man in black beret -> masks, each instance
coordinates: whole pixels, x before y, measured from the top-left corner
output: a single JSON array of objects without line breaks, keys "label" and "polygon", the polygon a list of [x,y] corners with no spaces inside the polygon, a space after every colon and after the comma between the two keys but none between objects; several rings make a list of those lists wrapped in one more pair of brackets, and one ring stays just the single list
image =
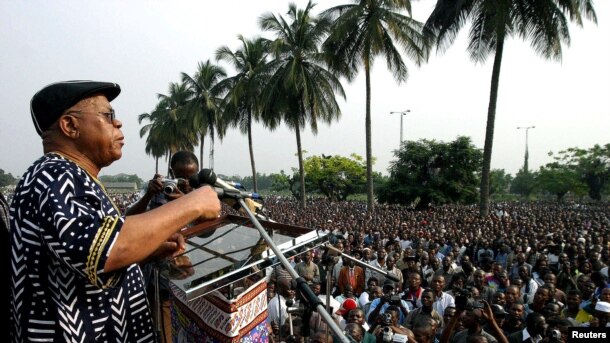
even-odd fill
[{"label": "man in black beret", "polygon": [[92,81],[69,81],[51,84],[35,94],[31,102],[31,115],[38,134],[42,137],[44,154],[26,172],[17,186],[11,209],[11,330],[12,341],[92,341],[151,342],[155,340],[150,311],[145,297],[141,273],[138,263],[152,256],[174,256],[184,250],[184,241],[178,230],[196,218],[210,219],[219,216],[220,206],[216,193],[209,187],[203,187],[159,208],[140,215],[123,217],[96,177],[102,168],[121,158],[124,141],[121,121],[117,119],[110,103],[121,92],[118,84]]}]

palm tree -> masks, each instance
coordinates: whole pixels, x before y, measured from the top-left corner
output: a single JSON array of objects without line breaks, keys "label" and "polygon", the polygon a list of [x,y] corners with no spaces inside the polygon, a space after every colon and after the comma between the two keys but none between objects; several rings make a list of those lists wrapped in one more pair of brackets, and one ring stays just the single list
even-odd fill
[{"label": "palm tree", "polygon": [[329,123],[340,117],[340,110],[335,97],[335,92],[345,98],[345,93],[337,77],[323,66],[323,54],[318,50],[322,41],[327,34],[330,24],[329,20],[325,18],[315,18],[311,13],[314,6],[310,0],[305,9],[299,10],[291,3],[287,14],[289,21],[280,15],[276,16],[270,13],[263,15],[260,20],[261,27],[265,30],[274,32],[277,38],[272,44],[274,59],[267,64],[271,74],[261,97],[264,105],[263,110],[264,119],[270,127],[274,127],[280,117],[289,127],[295,131],[297,143],[297,152],[299,163],[300,191],[299,195],[301,207],[305,209],[305,188],[302,145],[301,147],[301,131],[308,122],[312,131],[316,135],[318,121]]},{"label": "palm tree", "polygon": [[[371,213],[374,209],[373,173],[372,167],[373,161],[371,135],[371,90],[370,73],[375,57],[384,56],[386,60],[387,68],[391,71],[398,82],[406,81],[409,73],[401,55],[401,51],[414,61],[418,66],[428,58],[429,46],[421,32],[423,24],[411,18],[411,5],[410,0],[355,0],[353,4],[340,5],[326,10],[322,14],[334,20],[330,35],[324,45],[324,50],[327,51],[332,69],[342,73],[349,81],[354,78],[360,66],[364,67],[366,87],[366,108],[365,123],[367,179],[367,210]],[[408,15],[401,14],[400,11],[406,11]]]},{"label": "palm tree", "polygon": [[158,174],[158,158],[165,155],[169,158],[174,153],[179,150],[186,150],[193,151],[197,138],[187,124],[185,114],[185,109],[188,104],[191,95],[185,83],[170,83],[169,88],[169,95],[161,94],[157,94],[159,101],[154,110],[150,113],[143,113],[138,116],[138,121],[140,124],[147,119],[150,123],[142,127],[140,131],[140,138],[147,134],[146,149],[147,154],[151,154],[156,160],[156,171]]},{"label": "palm tree", "polygon": [[225,89],[218,84],[226,77],[226,73],[222,67],[212,64],[209,60],[204,63],[200,62],[198,64],[197,70],[192,77],[185,73],[181,73],[183,82],[187,85],[191,96],[189,103],[186,109],[187,114],[191,122],[190,126],[199,137],[200,141],[200,164],[203,165],[203,148],[205,135],[209,132],[210,140],[210,151],[209,166],[213,169],[214,161],[214,144],[215,136],[222,139],[226,132],[226,127],[221,120],[220,115],[221,111],[219,106]]},{"label": "palm tree", "polygon": [[485,61],[490,54],[494,54],[485,139],[480,191],[480,215],[487,216],[489,209],[489,194],[490,168],[500,71],[505,40],[515,35],[529,41],[534,50],[544,58],[560,60],[562,55],[562,43],[568,45],[570,41],[568,19],[582,27],[583,16],[588,19],[597,22],[592,0],[549,0],[543,1],[521,0],[467,0],[463,1],[447,0],[439,0],[425,24],[425,34],[437,36],[437,48],[442,51],[452,43],[460,30],[468,21],[472,21],[467,50],[474,63]]},{"label": "palm tree", "polygon": [[239,34],[238,38],[242,44],[241,48],[234,52],[224,45],[216,51],[216,60],[224,60],[232,64],[237,71],[237,74],[224,80],[229,90],[223,102],[223,112],[224,120],[239,128],[241,132],[247,134],[248,138],[254,192],[258,192],[256,170],[252,139],[252,123],[260,118],[260,96],[262,87],[265,83],[266,71],[266,59],[269,53],[270,41],[259,37],[249,41]]}]

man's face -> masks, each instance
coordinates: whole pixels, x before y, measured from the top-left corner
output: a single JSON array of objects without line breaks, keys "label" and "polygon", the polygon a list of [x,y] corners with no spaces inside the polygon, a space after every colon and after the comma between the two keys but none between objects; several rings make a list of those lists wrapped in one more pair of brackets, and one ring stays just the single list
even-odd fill
[{"label": "man's face", "polygon": [[484,283],[485,279],[485,273],[479,270],[477,270],[474,274],[474,280],[476,285],[481,285]]},{"label": "man's face", "polygon": [[361,325],[364,324],[364,316],[362,311],[358,309],[354,309],[354,310],[349,311],[347,323],[356,323]]},{"label": "man's face", "polygon": [[609,321],[610,323],[610,313],[600,311],[596,311],[595,316],[597,319],[599,323],[598,327],[606,327],[606,325]]},{"label": "man's face", "polygon": [[603,288],[600,295],[600,301],[606,302],[610,302],[610,288]]},{"label": "man's face", "polygon": [[575,294],[571,294],[567,296],[567,308],[573,311],[578,309],[580,305],[581,301],[581,297],[579,295]]},{"label": "man's face", "polygon": [[420,343],[429,343],[433,342],[434,333],[432,329],[433,328],[427,328],[417,327],[413,329],[413,333],[415,337],[415,340]]},{"label": "man's face", "polygon": [[513,304],[519,296],[519,293],[517,288],[515,287],[508,287],[505,292],[505,298],[506,302]]},{"label": "man's face", "polygon": [[410,273],[408,279],[409,288],[413,289],[417,289],[420,287],[421,283],[421,278],[419,274],[415,273]]},{"label": "man's face", "polygon": [[505,305],[506,303],[506,298],[504,293],[503,293],[498,292],[493,295],[493,299],[492,303],[501,305]]},{"label": "man's face", "polygon": [[422,306],[423,306],[427,308],[431,307],[434,301],[434,296],[432,292],[426,292],[421,295]]},{"label": "man's face", "polygon": [[310,263],[312,260],[312,256],[311,251],[306,251],[308,252],[305,252],[304,256],[304,260],[306,263]]},{"label": "man's face", "polygon": [[444,277],[440,276],[434,276],[431,282],[431,288],[436,292],[442,291],[445,285],[445,282]]},{"label": "man's face", "polygon": [[[66,111],[62,117],[69,116],[73,118],[73,124],[78,134],[76,141],[81,153],[85,154],[98,168],[104,167],[121,158],[122,154],[122,148],[124,144],[124,137],[121,131],[122,123],[117,119],[112,121],[105,114],[113,111],[110,103],[104,95],[99,94],[83,99]],[[58,120],[65,120],[61,118]]]},{"label": "man's face", "polygon": [[175,177],[186,181],[178,184],[179,189],[184,193],[188,193],[193,190],[188,181],[191,176],[198,172],[198,165],[192,162],[188,163],[177,163],[171,167]]},{"label": "man's face", "polygon": [[529,278],[529,270],[527,267],[523,266],[518,269],[518,271],[519,277],[523,280],[528,280]]},{"label": "man's face", "polygon": [[523,305],[519,304],[513,304],[513,305],[510,309],[510,314],[512,318],[522,320],[523,318],[524,313],[524,309]]},{"label": "man's face", "polygon": [[544,306],[542,313],[545,317],[546,318],[552,318],[560,316],[560,312],[561,310],[559,306],[559,305],[553,303],[549,303]]}]

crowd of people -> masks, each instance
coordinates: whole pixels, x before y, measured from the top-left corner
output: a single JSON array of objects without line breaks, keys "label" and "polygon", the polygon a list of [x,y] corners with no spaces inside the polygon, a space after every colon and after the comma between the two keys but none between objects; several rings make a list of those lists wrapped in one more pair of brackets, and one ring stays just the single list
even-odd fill
[{"label": "crowd of people", "polygon": [[[578,326],[606,327],[610,318],[610,290],[608,283],[608,265],[610,261],[610,209],[607,203],[598,204],[509,202],[492,204],[492,215],[480,217],[476,206],[449,205],[432,207],[425,211],[416,211],[400,205],[378,205],[373,215],[367,214],[364,202],[330,202],[320,199],[308,201],[306,209],[302,210],[294,200],[274,196],[265,201],[265,208],[273,219],[279,222],[323,230],[337,249],[343,252],[343,258],[329,266],[322,250],[314,250],[300,255],[292,261],[296,271],[310,283],[313,291],[325,299],[327,283],[330,278],[332,313],[341,328],[356,335],[358,341],[367,342],[400,340],[404,336],[415,342],[521,342],[529,337],[535,342],[543,338],[550,341],[566,341],[569,327]],[[300,301],[287,275],[279,265],[273,271],[269,285],[269,319],[281,340],[303,341],[305,336],[316,342],[324,338],[325,326],[316,314],[292,310],[296,305],[286,306],[286,300]],[[286,318],[292,311],[292,331]],[[372,270],[369,265],[385,271],[381,273]]]}]

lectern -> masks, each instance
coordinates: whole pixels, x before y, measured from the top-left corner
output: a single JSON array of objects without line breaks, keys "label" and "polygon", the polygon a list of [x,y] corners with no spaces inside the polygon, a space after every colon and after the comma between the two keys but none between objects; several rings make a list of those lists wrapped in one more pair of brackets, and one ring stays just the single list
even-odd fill
[{"label": "lectern", "polygon": [[[279,263],[274,254],[248,219],[240,216],[229,215],[183,230],[187,245],[185,253],[174,259],[167,269],[161,272],[169,279],[173,295],[172,314],[172,332],[175,342],[268,342],[269,331],[267,324],[266,269]],[[293,257],[318,246],[324,245],[328,241],[326,233],[317,230],[260,220],[260,222],[285,257]]]}]

